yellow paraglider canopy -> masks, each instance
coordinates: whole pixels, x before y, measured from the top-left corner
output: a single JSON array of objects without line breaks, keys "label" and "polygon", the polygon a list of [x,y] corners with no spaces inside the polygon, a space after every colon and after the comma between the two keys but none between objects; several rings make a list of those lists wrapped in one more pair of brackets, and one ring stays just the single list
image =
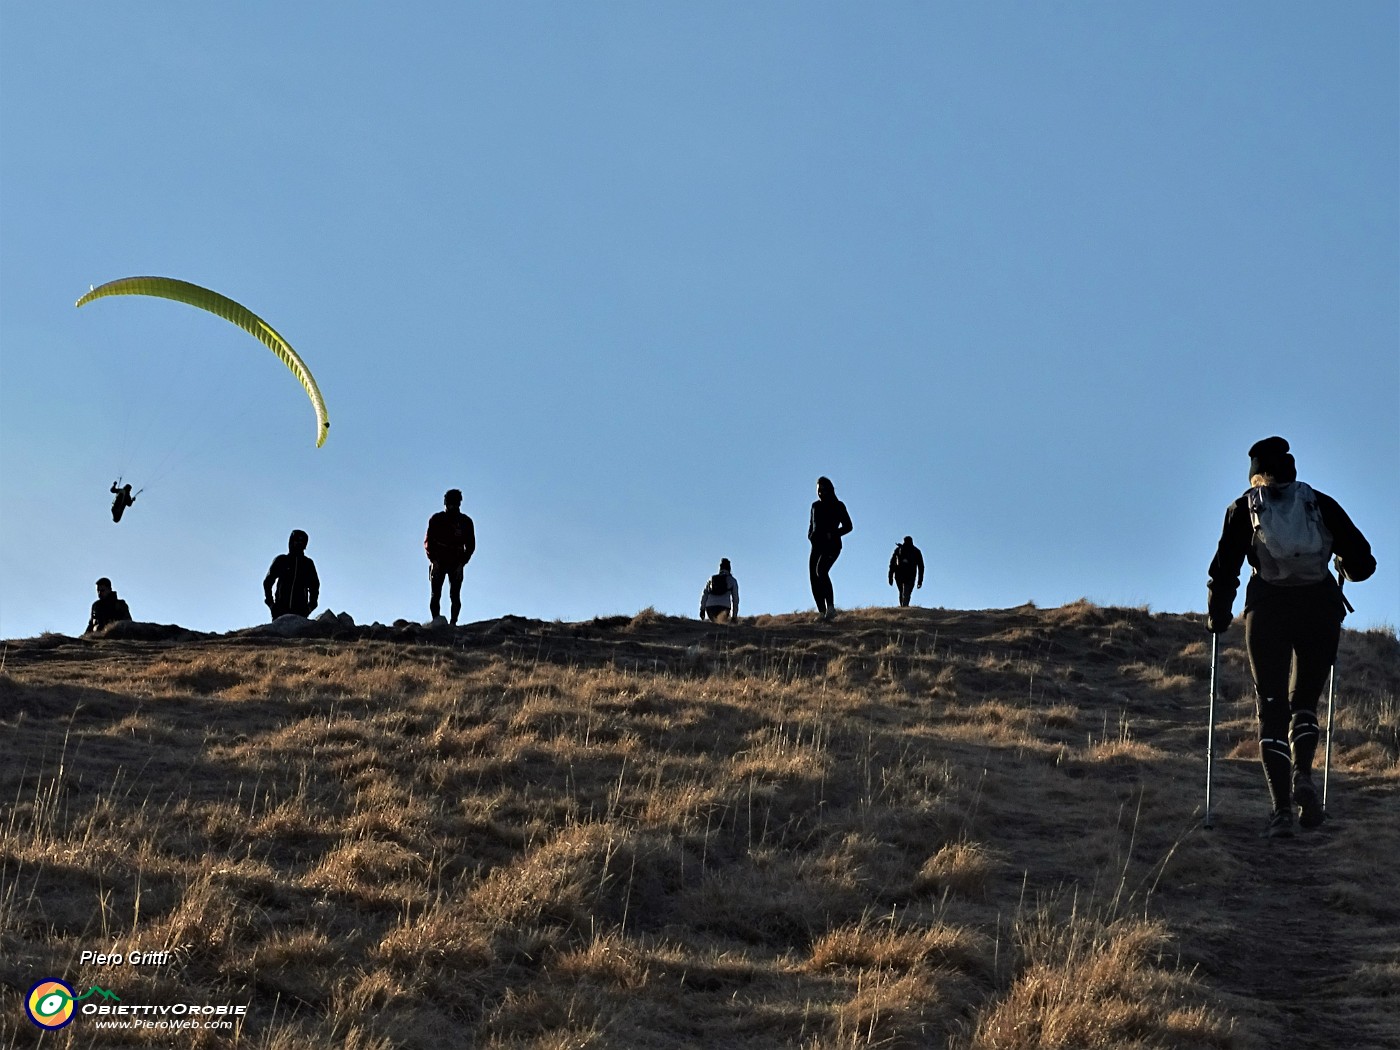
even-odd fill
[{"label": "yellow paraglider canopy", "polygon": [[299,381],[309,396],[317,417],[317,448],[324,444],[329,425],[325,403],[310,370],[292,347],[276,330],[247,308],[219,293],[188,282],[172,278],[147,276],[119,279],[94,288],[76,302],[78,308],[97,298],[118,295],[142,295],[160,297],[188,304],[219,316],[256,337],[275,354]]}]

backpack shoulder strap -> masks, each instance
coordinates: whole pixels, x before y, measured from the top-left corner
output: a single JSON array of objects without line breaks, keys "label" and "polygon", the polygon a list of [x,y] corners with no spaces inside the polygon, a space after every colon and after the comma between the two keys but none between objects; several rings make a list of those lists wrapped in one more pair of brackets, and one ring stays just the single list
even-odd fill
[{"label": "backpack shoulder strap", "polygon": [[1257,531],[1260,526],[1260,520],[1261,514],[1266,504],[1266,486],[1253,486],[1246,495],[1246,499],[1252,528]]}]

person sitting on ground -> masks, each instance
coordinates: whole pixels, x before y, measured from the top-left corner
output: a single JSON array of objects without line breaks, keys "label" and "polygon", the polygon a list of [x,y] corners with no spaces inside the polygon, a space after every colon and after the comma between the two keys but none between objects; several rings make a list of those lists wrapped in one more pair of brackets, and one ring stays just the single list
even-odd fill
[{"label": "person sitting on ground", "polygon": [[703,620],[707,618],[716,622],[737,620],[739,613],[739,590],[736,578],[732,575],[730,559],[722,558],[719,564],[719,571],[708,579],[701,596],[699,617]]},{"label": "person sitting on ground", "polygon": [[319,578],[313,561],[304,554],[309,541],[307,533],[298,529],[291,532],[288,542],[288,552],[274,559],[263,582],[265,601],[274,620],[283,615],[291,614],[306,617],[317,607],[319,599]]},{"label": "person sitting on ground", "polygon": [[126,509],[134,504],[136,496],[132,494],[130,484],[119,485],[120,479],[113,483],[110,490],[115,496],[111,510],[114,523],[119,523]]},{"label": "person sitting on ground", "polygon": [[[1291,837],[1294,821],[1293,804],[1299,807],[1298,823],[1305,828],[1317,827],[1326,817],[1310,773],[1319,736],[1316,708],[1337,653],[1346,605],[1340,580],[1364,581],[1373,575],[1377,566],[1368,541],[1335,499],[1299,481],[1287,440],[1271,436],[1250,447],[1249,490],[1228,506],[1217,550],[1209,568],[1207,629],[1218,636],[1229,628],[1243,561],[1252,566],[1244,601],[1245,646],[1256,693],[1260,758],[1273,807],[1263,834],[1268,837]],[[1331,557],[1339,575],[1334,580],[1327,566]]]},{"label": "person sitting on ground", "polygon": [[132,620],[127,603],[118,597],[109,578],[103,577],[96,581],[97,600],[91,605],[90,618],[84,633],[92,633],[103,629],[114,622]]},{"label": "person sitting on ground", "polygon": [[896,546],[890,560],[888,576],[890,585],[898,584],[899,592],[899,606],[904,607],[909,606],[916,579],[918,588],[922,588],[924,573],[924,563],[921,551],[914,544],[911,536],[905,536],[902,544]]}]

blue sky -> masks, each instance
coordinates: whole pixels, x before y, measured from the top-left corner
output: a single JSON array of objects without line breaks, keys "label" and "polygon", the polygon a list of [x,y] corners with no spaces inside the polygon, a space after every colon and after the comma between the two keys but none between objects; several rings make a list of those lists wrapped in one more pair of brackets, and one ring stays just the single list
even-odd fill
[{"label": "blue sky", "polygon": [[[1382,568],[1352,593],[1358,626],[1400,623],[1400,17],[1393,3],[463,3],[28,4],[0,2],[0,637],[81,631],[97,575],[110,576],[139,619],[224,631],[262,620],[261,578],[293,527],[309,532],[327,606],[364,622],[427,617],[423,526],[447,487],[461,487],[481,543],[465,584],[465,621],[510,614],[570,620],[653,608],[689,616],[720,556],[732,558],[747,614],[811,608],[805,529],[816,476],[830,475],[856,526],[833,573],[838,607],[894,603],[884,570],[894,543],[912,533],[929,566],[920,604],[967,608],[1091,601],[1202,611],[1205,575],[1226,505],[1246,487],[1248,445],[1273,433],[1291,440],[1302,478],[1339,499],[1374,544]],[[276,325],[316,372],[333,424],[321,450],[306,397],[268,351],[227,324],[176,303],[125,298],[72,307],[88,286],[140,273],[179,277],[224,291]],[[120,526],[110,522],[108,486],[119,473],[145,491]]]}]

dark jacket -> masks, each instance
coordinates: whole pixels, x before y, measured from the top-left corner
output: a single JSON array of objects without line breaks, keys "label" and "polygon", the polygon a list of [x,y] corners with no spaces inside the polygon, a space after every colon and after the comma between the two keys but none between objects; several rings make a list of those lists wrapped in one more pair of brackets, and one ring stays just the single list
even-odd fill
[{"label": "dark jacket", "polygon": [[114,523],[120,522],[126,508],[134,505],[135,497],[130,494],[130,486],[119,489],[114,483],[110,490],[115,496],[111,510]]},{"label": "dark jacket", "polygon": [[[1279,602],[1327,603],[1335,607],[1339,620],[1345,611],[1339,583],[1330,577],[1318,583],[1301,586],[1282,586],[1268,582],[1258,575],[1258,563],[1254,547],[1254,532],[1246,492],[1227,509],[1217,551],[1210,565],[1208,584],[1208,612],[1212,622],[1221,623],[1229,619],[1238,587],[1242,564],[1247,560],[1252,570],[1246,589],[1244,611]],[[1314,490],[1323,524],[1332,536],[1332,551],[1340,560],[1346,580],[1359,582],[1368,579],[1377,567],[1369,543],[1338,503],[1330,497]]]},{"label": "dark jacket", "polygon": [[453,569],[465,566],[473,555],[476,544],[472,519],[459,511],[442,510],[432,515],[429,520],[424,542],[424,547],[429,561],[440,568]]},{"label": "dark jacket", "polygon": [[131,620],[131,616],[126,602],[113,591],[93,602],[90,612],[90,618],[84,633],[90,633],[101,629],[114,622]]},{"label": "dark jacket", "polygon": [[841,537],[854,529],[844,503],[835,498],[817,500],[812,503],[809,521],[808,539],[815,549],[840,551],[842,545]]},{"label": "dark jacket", "polygon": [[921,586],[924,576],[924,561],[920,549],[911,544],[907,547],[901,543],[894,550],[889,565],[889,578],[914,579],[917,575],[917,581]]},{"label": "dark jacket", "polygon": [[264,590],[274,586],[271,608],[273,618],[290,613],[307,617],[319,602],[319,580],[314,563],[308,556],[288,553],[276,556],[264,581]]}]

